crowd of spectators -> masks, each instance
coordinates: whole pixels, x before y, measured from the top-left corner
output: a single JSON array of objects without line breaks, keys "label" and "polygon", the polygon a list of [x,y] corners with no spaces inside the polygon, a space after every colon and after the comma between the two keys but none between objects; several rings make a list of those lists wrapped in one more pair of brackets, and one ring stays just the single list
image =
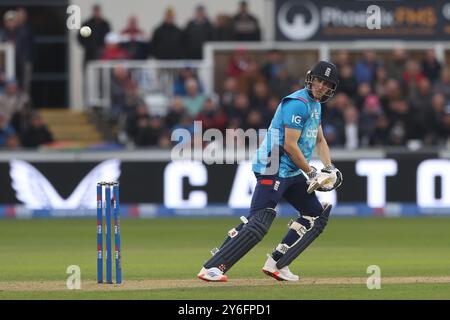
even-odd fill
[{"label": "crowd of spectators", "polygon": [[[354,149],[362,147],[385,146],[444,146],[449,144],[450,130],[450,71],[437,60],[433,50],[427,50],[421,55],[410,56],[404,49],[395,49],[382,54],[369,50],[363,51],[359,57],[353,57],[346,51],[338,51],[333,61],[338,66],[340,83],[334,98],[323,105],[323,129],[329,145]],[[240,128],[267,129],[281,98],[303,87],[305,75],[291,74],[286,65],[283,52],[276,50],[269,51],[263,62],[258,63],[249,51],[238,48],[228,61],[226,76],[217,94],[210,96],[203,94],[201,81],[189,67],[181,73],[183,81],[175,84],[167,115],[151,115],[152,106],[147,104],[131,89],[124,93],[124,103],[121,109],[126,120],[122,129],[137,146],[148,146],[171,147],[170,134],[174,129],[185,128],[192,132],[194,119],[202,121],[203,130],[214,128],[221,130]],[[135,85],[126,70],[122,70],[131,88]]]},{"label": "crowd of spectators", "polygon": [[352,62],[348,51],[341,51],[337,54],[335,63],[338,67],[340,75],[340,84],[335,98],[326,105],[323,129],[330,145],[344,146],[353,149],[363,146],[393,146],[448,145],[450,134],[450,75],[448,67],[444,66],[437,60],[434,49],[428,49],[420,56],[413,56],[407,51],[397,47],[384,59],[371,50],[366,50],[362,53],[362,57]]},{"label": "crowd of spectators", "polygon": [[[448,146],[450,134],[450,71],[437,60],[433,50],[428,50],[421,56],[410,57],[408,52],[402,49],[396,49],[382,56],[370,50],[363,51],[360,58],[352,58],[347,51],[341,51],[336,54],[334,61],[338,67],[340,84],[334,98],[323,106],[322,126],[329,145],[354,149],[362,147],[385,146]],[[141,114],[150,119],[158,119],[141,125],[152,127],[152,133],[162,139],[143,140],[136,138],[136,131],[125,129],[131,138],[135,140],[137,145],[151,145],[169,148],[168,138],[172,130],[181,127],[193,131],[193,120],[202,120],[204,129],[216,128],[224,132],[226,128],[263,129],[268,127],[281,98],[294,91],[303,87],[304,75],[290,74],[283,58],[283,53],[277,50],[271,50],[263,63],[257,63],[248,52],[239,48],[230,59],[227,68],[227,75],[217,95],[209,97],[202,93],[200,80],[190,71],[190,76],[185,78],[184,89],[177,88],[170,104],[168,114],[164,117],[150,115],[151,106],[143,107]]]},{"label": "crowd of spectators", "polygon": [[[354,55],[344,50],[333,53],[332,60],[338,67],[340,84],[334,98],[323,106],[322,126],[329,145],[352,149],[375,146],[424,146],[449,145],[450,127],[450,69],[437,60],[433,48],[420,53],[397,48],[389,52],[365,50]],[[263,59],[256,59],[252,53],[239,47],[230,57],[227,65],[225,78],[213,96],[206,95],[202,81],[192,68],[183,68],[175,81],[172,94],[164,112],[154,112],[155,106],[148,102],[139,90],[139,85],[126,68],[117,65],[112,72],[110,117],[119,127],[119,141],[140,147],[145,146],[171,147],[170,135],[173,130],[183,128],[193,132],[195,119],[202,121],[203,130],[215,128],[220,130],[242,128],[264,129],[268,127],[281,98],[303,87],[305,74],[294,74],[287,66],[283,52],[279,50],[269,50]],[[96,31],[89,38],[79,37],[80,44],[84,47],[84,63],[92,60],[153,59],[202,59],[202,46],[209,41],[261,41],[261,33],[258,20],[249,12],[248,3],[242,1],[236,14],[228,16],[221,14],[212,22],[204,6],[200,5],[195,8],[193,16],[183,28],[177,25],[174,8],[169,8],[165,11],[162,23],[153,30],[150,37],[146,37],[135,16],[131,16],[126,26],[119,32],[112,31],[109,22],[103,16],[99,5],[94,6],[92,17],[83,23]],[[31,112],[30,103],[22,78],[17,81],[4,79],[4,70],[0,70],[0,124],[2,128],[0,146],[17,145],[29,146],[38,144],[25,133],[36,124],[44,127],[38,114]],[[31,31],[26,26],[26,14],[18,10],[4,15],[4,25],[0,32],[0,41],[9,41],[25,48],[24,39],[31,39]],[[42,129],[42,134],[31,133],[32,137],[40,137],[51,140],[51,134],[45,134]],[[15,57],[20,61],[25,61],[28,53],[22,57]]]},{"label": "crowd of spectators", "polygon": [[108,21],[102,14],[101,6],[97,5],[93,7],[92,17],[81,24],[87,26],[96,31],[89,37],[78,36],[78,40],[84,49],[84,63],[93,60],[99,60],[134,59],[139,60],[151,58],[162,60],[184,59],[199,60],[203,57],[202,47],[207,41],[261,41],[261,32],[258,20],[250,13],[247,1],[240,1],[238,12],[233,15],[218,14],[213,22],[202,4],[195,8],[193,16],[183,28],[176,23],[176,14],[174,8],[168,7],[164,14],[163,21],[151,32],[150,37],[146,38],[145,33],[139,26],[136,16],[130,16],[127,24],[120,32],[112,30]]},{"label": "crowd of spectators", "polygon": [[17,81],[13,80],[2,81],[0,78],[0,149],[7,150],[15,150],[23,148],[34,148],[54,142],[53,136],[44,122],[41,115],[38,110],[32,110],[31,103],[29,96],[19,88]]},{"label": "crowd of spectators", "polygon": [[30,88],[34,50],[34,38],[33,33],[28,23],[27,12],[24,8],[20,7],[15,10],[7,10],[3,16],[3,25],[0,25],[0,43],[11,43],[15,49],[15,72],[19,85],[26,93],[30,93]]},{"label": "crowd of spectators", "polygon": [[[433,50],[427,50],[421,57],[411,56],[404,49],[395,49],[384,56],[371,50],[364,51],[360,58],[353,57],[346,51],[339,51],[333,60],[339,68],[340,82],[335,98],[323,106],[323,130],[329,144],[350,149],[372,146],[405,146],[411,143],[418,145],[443,145],[448,143],[450,126],[450,73],[436,58]],[[118,67],[114,70],[112,85],[112,118],[119,121],[124,140],[139,146],[171,147],[170,134],[177,127],[194,131],[193,120],[203,121],[203,129],[216,128],[223,131],[227,128],[257,129],[267,128],[281,98],[293,91],[303,87],[304,75],[292,74],[284,61],[283,53],[277,49],[269,51],[264,62],[259,62],[245,49],[237,49],[231,57],[226,68],[226,78],[215,96],[209,97],[204,94],[203,85],[193,70],[189,68],[182,70],[174,86],[173,96],[166,114],[151,114],[152,107],[139,96],[137,85],[126,69]],[[237,13],[232,16],[218,15],[215,21],[211,22],[204,7],[200,5],[195,8],[194,16],[183,29],[176,24],[175,13],[171,7],[166,10],[162,23],[156,27],[149,39],[145,40],[144,33],[139,27],[135,17],[131,17],[129,23],[120,34],[111,32],[109,25],[101,16],[100,7],[94,7],[94,16],[86,24],[95,24],[103,30],[102,39],[89,39],[97,42],[95,55],[90,55],[88,59],[148,59],[202,59],[202,45],[209,41],[261,41],[261,34],[258,20],[250,13],[246,2],[242,1]]]},{"label": "crowd of spectators", "polygon": [[[175,10],[169,6],[164,14],[163,20],[151,33],[147,39],[135,16],[130,16],[127,24],[120,32],[112,30],[107,18],[103,17],[100,5],[93,6],[92,16],[81,24],[97,31],[89,37],[78,36],[79,43],[84,48],[84,65],[91,60],[139,60],[152,58],[162,60],[182,59],[195,60],[202,59],[202,49],[205,42],[212,41],[261,41],[261,32],[258,20],[250,13],[247,1],[240,1],[238,11],[232,15],[218,14],[213,22],[210,18],[204,6],[199,4],[195,9],[193,16],[182,29],[176,22]],[[173,129],[184,128],[193,131],[193,120],[202,119],[207,127],[219,127],[222,131],[228,123],[226,119],[226,112],[219,107],[220,102],[214,97],[208,97],[204,94],[203,85],[193,70],[189,68],[183,69],[174,84],[173,97],[170,102],[170,106],[164,116],[152,114],[151,109],[140,95],[138,85],[126,68],[118,66],[113,69],[111,77],[111,108],[107,118],[120,125],[119,140],[125,143],[130,142],[137,146],[150,146],[171,147],[170,134]],[[242,95],[243,109],[248,103]],[[240,125],[235,121],[235,126]]]},{"label": "crowd of spectators", "polygon": [[27,22],[27,13],[25,9],[20,7],[15,10],[7,10],[3,16],[3,23],[0,27],[0,43],[10,43],[15,49],[16,75],[16,79],[7,79],[4,60],[0,61],[0,149],[15,150],[21,148],[35,148],[53,142],[53,137],[43,120],[38,110],[34,110],[31,101],[29,94],[30,90],[33,50],[33,34]]}]

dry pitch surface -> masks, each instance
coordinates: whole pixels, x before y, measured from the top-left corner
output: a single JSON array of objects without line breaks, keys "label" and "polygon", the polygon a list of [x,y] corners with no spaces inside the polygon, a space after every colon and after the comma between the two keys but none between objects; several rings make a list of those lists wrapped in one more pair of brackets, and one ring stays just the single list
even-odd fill
[{"label": "dry pitch surface", "polygon": [[[83,281],[81,285],[81,289],[87,291],[105,291],[120,288],[120,290],[148,290],[163,289],[186,288],[202,288],[214,286],[221,287],[226,287],[279,286],[326,285],[351,285],[366,284],[367,278],[359,277],[338,277],[334,278],[311,278],[301,279],[297,282],[288,282],[278,281],[271,279],[231,279],[225,283],[208,283],[196,279],[164,280],[136,280],[126,281],[120,285],[115,285],[99,284],[93,281]],[[24,281],[22,282],[0,282],[0,291],[62,291],[67,290],[66,283],[59,281]],[[450,276],[444,276],[440,277],[387,277],[381,279],[381,284],[450,284]]]}]

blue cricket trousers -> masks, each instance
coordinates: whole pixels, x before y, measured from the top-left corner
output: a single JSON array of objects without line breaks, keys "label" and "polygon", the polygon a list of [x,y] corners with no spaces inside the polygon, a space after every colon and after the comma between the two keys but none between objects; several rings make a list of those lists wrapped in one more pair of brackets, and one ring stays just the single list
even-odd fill
[{"label": "blue cricket trousers", "polygon": [[275,208],[281,199],[282,197],[297,210],[302,215],[312,216],[315,217],[320,215],[323,209],[315,193],[307,194],[307,181],[304,175],[300,174],[293,177],[283,178],[276,175],[263,175],[256,173],[257,182],[252,199],[249,218],[254,212],[267,208]]}]

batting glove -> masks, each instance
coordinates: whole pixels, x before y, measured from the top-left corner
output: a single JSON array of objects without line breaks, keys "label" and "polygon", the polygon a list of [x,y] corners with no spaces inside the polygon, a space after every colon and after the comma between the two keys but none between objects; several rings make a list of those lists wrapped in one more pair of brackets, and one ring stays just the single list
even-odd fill
[{"label": "batting glove", "polygon": [[342,184],[343,180],[343,176],[341,172],[333,165],[335,164],[331,164],[326,166],[320,171],[322,172],[330,174],[333,172],[336,174],[336,180],[332,188],[330,189],[320,190],[320,188],[317,190],[322,191],[329,191],[333,190],[337,188]]},{"label": "batting glove", "polygon": [[310,180],[314,179],[317,175],[317,169],[313,166],[311,166],[311,171],[307,172],[306,175],[308,176],[309,180]]}]

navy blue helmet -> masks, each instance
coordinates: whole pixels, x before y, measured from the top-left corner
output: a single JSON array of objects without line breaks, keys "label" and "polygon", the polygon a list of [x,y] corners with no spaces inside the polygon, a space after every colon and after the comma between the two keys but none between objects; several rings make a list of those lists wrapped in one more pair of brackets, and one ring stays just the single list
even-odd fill
[{"label": "navy blue helmet", "polygon": [[312,95],[311,89],[312,82],[314,78],[318,78],[329,82],[333,85],[331,89],[326,92],[321,99],[320,102],[325,102],[329,100],[334,94],[337,88],[339,82],[338,77],[337,67],[332,63],[325,61],[320,61],[307,73],[305,81],[306,87],[310,94]]}]

